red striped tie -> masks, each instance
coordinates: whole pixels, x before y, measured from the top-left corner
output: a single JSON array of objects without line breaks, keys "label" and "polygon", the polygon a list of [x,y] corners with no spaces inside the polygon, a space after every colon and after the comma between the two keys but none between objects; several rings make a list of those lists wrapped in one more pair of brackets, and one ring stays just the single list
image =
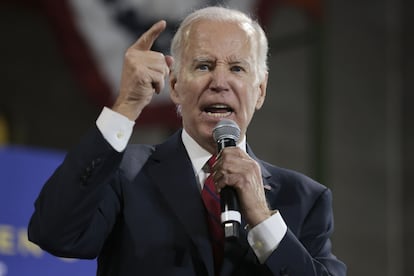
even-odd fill
[{"label": "red striped tie", "polygon": [[[210,236],[212,246],[213,250],[214,263],[215,267],[215,275],[219,275],[219,273],[223,259],[224,249],[224,231],[221,222],[220,216],[221,212],[220,203],[220,196],[214,191],[216,191],[212,174],[210,174],[205,181],[204,186],[202,192],[202,197],[206,210],[206,215]],[[209,170],[211,168],[217,158],[214,154],[207,162]]]}]

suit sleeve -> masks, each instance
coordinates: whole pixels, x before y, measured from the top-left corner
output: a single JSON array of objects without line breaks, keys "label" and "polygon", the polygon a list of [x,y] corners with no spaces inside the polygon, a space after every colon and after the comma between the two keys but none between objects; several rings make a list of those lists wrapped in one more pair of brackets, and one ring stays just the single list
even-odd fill
[{"label": "suit sleeve", "polygon": [[334,256],[332,252],[330,237],[333,232],[333,227],[332,196],[329,189],[325,189],[316,201],[311,209],[306,216],[299,234],[300,235],[296,235],[289,229],[277,248],[266,261],[265,265],[272,271],[273,275],[299,275],[303,276],[324,275],[329,275],[342,276],[346,275],[346,266]]},{"label": "suit sleeve", "polygon": [[31,218],[28,229],[29,240],[37,244],[43,249],[57,256],[83,258],[95,258],[101,249],[114,224],[120,209],[120,202],[117,189],[117,178],[118,168],[123,155],[114,150],[104,139],[95,126],[76,147],[68,153],[63,162],[44,185],[35,203],[35,210]]}]

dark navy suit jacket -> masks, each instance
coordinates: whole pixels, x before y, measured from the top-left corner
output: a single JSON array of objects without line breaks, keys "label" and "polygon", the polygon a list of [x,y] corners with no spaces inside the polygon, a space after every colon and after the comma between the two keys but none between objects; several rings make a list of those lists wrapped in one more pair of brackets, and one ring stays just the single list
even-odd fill
[{"label": "dark navy suit jacket", "polygon": [[[29,239],[56,256],[83,258],[97,258],[98,266],[97,275],[121,276],[126,275],[214,275],[213,260],[205,218],[205,212],[190,160],[181,139],[181,131],[177,132],[164,143],[156,146],[140,145],[130,145],[124,153],[118,153],[106,142],[97,128],[93,128],[75,149],[70,151],[62,164],[45,184],[35,204],[35,210],[29,225]],[[330,238],[333,231],[333,222],[330,190],[301,174],[273,166],[257,159],[249,147],[248,153],[260,163],[268,202],[271,209],[278,209],[288,226],[288,231],[278,247],[264,263],[260,264],[248,243],[246,230],[242,229],[239,241],[225,243],[225,258],[221,275],[346,275],[345,265],[332,254]]]}]

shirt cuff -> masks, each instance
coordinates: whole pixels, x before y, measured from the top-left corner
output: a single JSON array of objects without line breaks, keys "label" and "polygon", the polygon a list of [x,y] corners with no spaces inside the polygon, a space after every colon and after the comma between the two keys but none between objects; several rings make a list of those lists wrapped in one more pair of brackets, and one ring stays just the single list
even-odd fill
[{"label": "shirt cuff", "polygon": [[261,223],[252,228],[249,232],[247,238],[249,243],[258,259],[262,265],[271,254],[278,246],[285,235],[287,231],[287,226],[280,214],[277,210],[272,216]]},{"label": "shirt cuff", "polygon": [[101,113],[96,121],[96,125],[102,134],[105,139],[116,151],[121,152],[125,149],[132,134],[133,129],[135,122],[130,120],[126,117],[106,107],[104,107]]}]

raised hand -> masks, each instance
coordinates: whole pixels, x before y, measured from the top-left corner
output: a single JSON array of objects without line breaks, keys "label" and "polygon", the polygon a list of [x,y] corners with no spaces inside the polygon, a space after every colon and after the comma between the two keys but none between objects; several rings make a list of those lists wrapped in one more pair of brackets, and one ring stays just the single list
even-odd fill
[{"label": "raised hand", "polygon": [[166,56],[159,52],[151,51],[151,48],[155,41],[166,27],[166,22],[163,19],[155,24],[143,34],[138,39],[132,46],[128,48],[125,54],[120,87],[119,94],[112,109],[124,115],[134,122],[146,106],[150,103],[154,93],[160,93],[163,89],[165,85],[165,79],[169,74],[173,59],[171,56]]}]

